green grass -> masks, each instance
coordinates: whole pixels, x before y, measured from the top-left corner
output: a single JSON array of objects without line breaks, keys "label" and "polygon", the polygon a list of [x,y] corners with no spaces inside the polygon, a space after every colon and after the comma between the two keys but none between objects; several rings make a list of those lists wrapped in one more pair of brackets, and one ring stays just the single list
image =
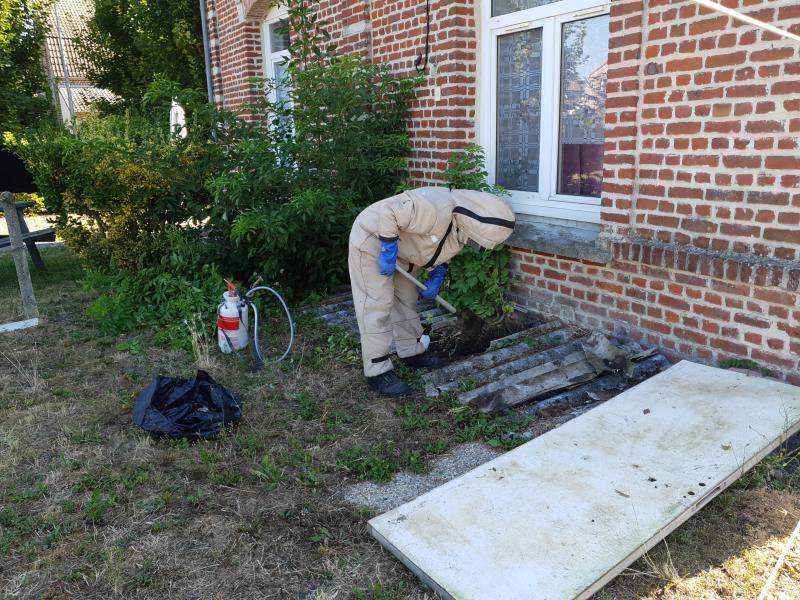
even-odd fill
[{"label": "green grass", "polygon": [[433,426],[436,421],[427,415],[427,405],[422,405],[414,403],[410,403],[402,406],[397,409],[396,414],[400,420],[400,424],[403,429],[407,431],[411,431],[427,429]]},{"label": "green grass", "polygon": [[269,455],[265,454],[261,458],[255,468],[250,469],[250,473],[260,481],[262,481],[268,485],[273,486],[284,479],[284,475],[283,468],[275,462]]},{"label": "green grass", "polygon": [[351,593],[351,598],[354,600],[386,600],[388,597],[381,583],[375,583],[363,588],[354,588]]},{"label": "green grass", "polygon": [[318,418],[322,412],[322,403],[316,398],[304,393],[305,394],[300,394],[297,400],[298,406],[298,414],[300,418],[307,421]]},{"label": "green grass", "polygon": [[55,517],[43,517],[33,514],[28,514],[16,507],[8,506],[0,509],[0,554],[12,554],[19,553],[31,560],[41,552],[50,548],[58,542],[65,531],[64,525]]},{"label": "green grass", "polygon": [[116,349],[119,351],[126,351],[136,355],[140,355],[144,353],[144,343],[141,336],[135,336],[135,337],[125,340],[117,344]]},{"label": "green grass", "polygon": [[762,488],[766,487],[777,490],[783,490],[789,486],[794,475],[800,467],[800,450],[788,451],[784,448],[779,448],[767,456],[738,479],[734,485],[735,488],[742,489]]},{"label": "green grass", "polygon": [[[40,247],[40,253],[45,264],[46,270],[37,270],[28,256],[28,264],[34,291],[48,289],[62,284],[66,281],[73,282],[81,280],[84,272],[79,258],[69,250],[56,246]],[[19,291],[16,270],[12,257],[8,254],[0,254],[0,297],[7,295],[14,296],[14,292],[18,297]]]},{"label": "green grass", "polygon": [[360,479],[372,481],[376,483],[388,483],[400,468],[395,449],[391,444],[378,443],[365,447],[355,447],[340,451],[337,455],[337,466]]},{"label": "green grass", "polygon": [[772,372],[768,368],[764,367],[755,361],[745,358],[730,358],[719,362],[720,368],[727,369],[736,368],[752,370],[760,373],[765,376],[771,376]]}]

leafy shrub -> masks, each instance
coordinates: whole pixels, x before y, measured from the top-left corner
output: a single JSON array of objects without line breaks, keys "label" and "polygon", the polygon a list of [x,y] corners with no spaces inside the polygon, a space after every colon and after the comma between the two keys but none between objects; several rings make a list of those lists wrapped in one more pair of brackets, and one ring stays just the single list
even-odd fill
[{"label": "leafy shrub", "polygon": [[[289,3],[291,38],[288,80],[280,84],[288,93],[288,101],[271,101],[267,95],[246,112],[261,118],[246,120],[207,104],[202,91],[181,89],[178,83],[162,80],[154,81],[138,106],[122,114],[96,116],[82,123],[77,133],[49,126],[9,140],[31,170],[49,209],[56,215],[55,227],[68,246],[83,257],[93,274],[86,280],[103,292],[88,311],[108,333],[122,333],[142,326],[157,329],[159,338],[174,346],[189,347],[186,321],[196,313],[213,314],[224,276],[247,282],[259,275],[291,295],[328,288],[346,279],[347,239],[352,222],[361,207],[391,194],[405,176],[409,139],[405,125],[417,80],[392,76],[386,67],[351,56],[339,56],[309,2],[297,0]],[[168,106],[176,96],[187,111],[187,137],[170,135],[167,125]]]},{"label": "leafy shrub", "polygon": [[323,289],[346,279],[346,244],[351,225],[361,207],[391,194],[406,174],[406,158],[409,148],[406,120],[417,80],[392,76],[385,65],[368,63],[356,56],[337,55],[324,25],[306,1],[289,2],[288,25],[293,32],[286,82],[265,82],[269,87],[280,83],[289,100],[271,102],[267,95],[251,109],[270,123],[269,132],[253,128],[228,141],[226,152],[231,168],[220,171],[208,181],[215,200],[210,221],[221,237],[233,240],[240,264],[247,264],[251,271],[235,273],[244,278],[257,271],[269,281],[278,281],[296,291]]},{"label": "leafy shrub", "polygon": [[187,320],[198,314],[202,315],[201,324],[206,324],[210,334],[215,324],[212,318],[218,301],[225,287],[225,281],[215,265],[205,262],[202,253],[180,252],[185,247],[195,248],[200,245],[187,239],[191,234],[171,230],[168,237],[174,250],[162,259],[158,266],[144,268],[137,271],[119,271],[115,273],[96,270],[88,272],[85,281],[87,286],[101,291],[101,294],[87,310],[87,314],[96,320],[101,332],[117,335],[141,328],[148,328],[156,331],[156,340],[176,349],[191,350],[191,335]]},{"label": "leafy shrub", "polygon": [[485,156],[483,148],[476,144],[467,144],[462,151],[452,152],[448,162],[448,168],[440,174],[440,178],[444,180],[447,185],[453,188],[474,190],[487,192],[500,196],[507,196],[508,192],[501,186],[487,184],[488,173],[485,169]]},{"label": "leafy shrub", "polygon": [[322,190],[304,190],[298,192],[286,203],[266,206],[243,214],[236,219],[232,229],[232,240],[245,249],[249,263],[269,280],[279,280],[291,289],[323,289],[342,281],[346,273],[347,240],[350,228],[358,211],[349,198],[342,198]]},{"label": "leafy shrub", "polygon": [[[509,266],[510,260],[510,251],[506,246],[500,246],[491,251],[474,249],[468,246],[449,263],[448,276],[445,286],[447,298],[460,308],[469,308],[479,316],[486,318],[507,310],[505,298],[510,282]],[[506,191],[500,186],[488,184],[483,148],[474,144],[466,146],[462,152],[454,152],[449,159],[448,168],[440,176],[449,186],[459,189],[470,189],[492,193],[499,196],[508,195]]]},{"label": "leafy shrub", "polygon": [[155,266],[168,250],[167,233],[169,229],[186,223],[199,212],[199,207],[209,204],[210,196],[203,183],[211,166],[207,142],[199,135],[182,140],[171,136],[165,127],[142,113],[91,119],[84,122],[77,133],[50,124],[21,138],[9,138],[16,152],[22,156],[35,178],[48,209],[54,213],[57,231],[67,245],[96,268],[112,267],[131,270],[144,266]]},{"label": "leafy shrub", "polygon": [[511,252],[505,247],[499,247],[491,251],[478,250],[468,246],[449,264],[447,288],[447,295],[457,306],[470,308],[474,313],[483,318],[490,317],[505,309],[505,297],[510,281],[509,265]]}]

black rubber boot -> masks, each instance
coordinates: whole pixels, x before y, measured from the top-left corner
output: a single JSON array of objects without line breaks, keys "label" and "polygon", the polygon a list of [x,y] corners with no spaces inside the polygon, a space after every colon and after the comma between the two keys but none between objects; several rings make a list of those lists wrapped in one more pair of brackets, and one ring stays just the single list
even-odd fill
[{"label": "black rubber boot", "polygon": [[446,365],[447,361],[426,351],[420,354],[413,356],[399,359],[407,367],[414,369],[437,369]]},{"label": "black rubber boot", "polygon": [[392,369],[380,375],[372,377],[367,377],[367,382],[370,388],[378,392],[380,395],[388,397],[398,397],[407,395],[411,393],[411,389],[401,380]]}]

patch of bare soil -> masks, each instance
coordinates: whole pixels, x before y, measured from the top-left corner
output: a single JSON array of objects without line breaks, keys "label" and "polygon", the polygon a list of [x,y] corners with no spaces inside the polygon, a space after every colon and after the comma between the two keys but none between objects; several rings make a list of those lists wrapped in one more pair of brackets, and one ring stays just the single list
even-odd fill
[{"label": "patch of bare soil", "polygon": [[[519,311],[485,319],[480,323],[474,319],[466,319],[462,322],[452,323],[433,334],[429,351],[439,356],[453,360],[482,352],[480,341],[490,342],[535,326],[544,321],[541,317],[528,313],[523,313]],[[473,329],[480,329],[480,340],[473,340],[471,345],[464,345],[465,331],[469,334],[473,333]]]}]

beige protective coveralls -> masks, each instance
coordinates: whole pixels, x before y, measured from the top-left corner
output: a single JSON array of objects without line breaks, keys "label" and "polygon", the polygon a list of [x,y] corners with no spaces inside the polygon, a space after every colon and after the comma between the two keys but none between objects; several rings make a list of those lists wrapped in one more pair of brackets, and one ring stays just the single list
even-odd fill
[{"label": "beige protective coveralls", "polygon": [[349,269],[355,307],[361,338],[364,372],[367,377],[377,376],[393,368],[389,356],[390,346],[393,338],[398,356],[406,358],[426,351],[420,340],[422,328],[416,309],[418,289],[399,274],[388,277],[380,273],[378,260],[381,250],[381,241],[399,240],[397,267],[413,273],[420,268],[428,269],[449,262],[470,239],[484,248],[491,249],[506,240],[513,231],[515,218],[512,208],[503,200],[492,194],[469,190],[452,190],[442,187],[426,187],[407,191],[370,205],[355,220],[349,239]]}]

